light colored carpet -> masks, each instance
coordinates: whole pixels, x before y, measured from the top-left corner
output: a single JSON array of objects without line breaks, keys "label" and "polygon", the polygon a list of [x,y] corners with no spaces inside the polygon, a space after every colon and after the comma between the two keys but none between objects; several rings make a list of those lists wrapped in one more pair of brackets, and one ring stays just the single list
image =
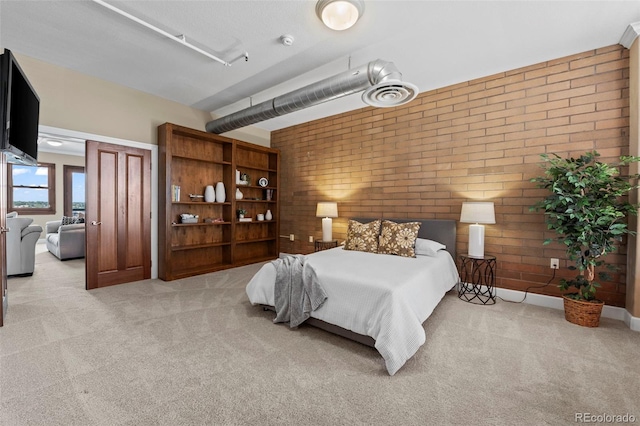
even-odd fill
[{"label": "light colored carpet", "polygon": [[506,425],[575,424],[575,413],[608,414],[632,414],[640,423],[640,334],[631,331],[621,322],[603,318],[600,328],[588,329],[566,323],[562,311],[501,302],[494,306],[475,306],[448,295],[425,324],[427,342],[393,378],[387,375],[381,356],[373,349],[307,326],[294,331],[271,322],[274,314],[250,305],[243,288],[261,265],[253,265],[172,282],[149,280],[85,292],[83,260],[60,262],[47,252],[38,254],[35,276],[8,280],[10,307],[0,335],[0,425],[165,425],[238,424],[273,425],[305,424],[332,425],[372,424],[388,425]]}]

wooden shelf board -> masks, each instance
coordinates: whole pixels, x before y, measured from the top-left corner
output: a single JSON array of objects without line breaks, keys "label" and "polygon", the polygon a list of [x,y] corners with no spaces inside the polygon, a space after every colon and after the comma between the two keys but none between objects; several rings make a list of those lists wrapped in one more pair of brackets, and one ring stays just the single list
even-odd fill
[{"label": "wooden shelf board", "polygon": [[261,187],[263,186],[255,185],[240,185],[236,184],[236,188],[240,188],[240,189],[244,188],[261,189],[268,189],[277,190],[277,187],[273,186]]},{"label": "wooden shelf board", "polygon": [[276,200],[258,200],[244,199],[244,198],[241,200],[236,200],[236,203],[276,203]]},{"label": "wooden shelf board", "polygon": [[172,275],[172,279],[177,279],[208,273],[217,271],[223,269],[234,267],[235,265],[231,263],[217,263],[204,266],[187,268],[182,268],[176,271],[174,270]]},{"label": "wooden shelf board", "polygon": [[221,203],[215,202],[193,201],[172,201],[173,206],[174,205],[199,205],[216,206],[231,205],[231,202],[227,202]]},{"label": "wooden shelf board", "polygon": [[277,240],[276,239],[275,237],[267,237],[269,238],[264,238],[245,240],[236,240],[235,243],[238,244],[244,244],[261,242]]},{"label": "wooden shelf board", "polygon": [[196,223],[172,223],[171,227],[179,227],[200,226],[210,226],[225,225],[229,225],[232,223],[230,222],[213,222],[211,223],[200,222]]},{"label": "wooden shelf board", "polygon": [[246,164],[237,163],[236,166],[238,168],[245,168],[249,169],[262,171],[266,172],[277,173],[277,170],[275,169],[260,167],[255,166]]},{"label": "wooden shelf board", "polygon": [[213,247],[229,246],[232,244],[229,242],[217,242],[215,243],[197,244],[193,245],[175,246],[174,246],[170,249],[173,251],[181,251],[186,250],[199,249]]},{"label": "wooden shelf board", "polygon": [[255,224],[274,223],[277,221],[275,220],[266,220],[260,221],[256,220],[248,221],[241,222],[237,220],[236,223],[236,225],[241,224]]},{"label": "wooden shelf board", "polygon": [[199,158],[187,156],[172,154],[171,156],[174,158],[190,160],[194,161],[198,161],[212,164],[225,165],[231,165],[231,162],[226,161],[210,160]]}]

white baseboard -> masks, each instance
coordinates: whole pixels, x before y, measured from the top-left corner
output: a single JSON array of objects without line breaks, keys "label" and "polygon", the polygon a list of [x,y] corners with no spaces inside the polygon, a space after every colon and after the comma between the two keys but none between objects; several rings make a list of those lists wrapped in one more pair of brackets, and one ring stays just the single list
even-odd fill
[{"label": "white baseboard", "polygon": [[[640,318],[632,316],[627,310],[623,308],[605,305],[602,312],[603,317],[619,320],[624,322],[632,331],[640,331]],[[539,306],[562,310],[564,309],[564,303],[562,298],[551,296],[532,293],[528,293],[523,303]],[[508,301],[521,301],[526,293],[520,291],[501,288],[496,288],[496,295]]]},{"label": "white baseboard", "polygon": [[628,311],[625,311],[626,313],[624,320],[625,324],[627,324],[631,330],[635,331],[640,332],[640,318],[632,316]]}]

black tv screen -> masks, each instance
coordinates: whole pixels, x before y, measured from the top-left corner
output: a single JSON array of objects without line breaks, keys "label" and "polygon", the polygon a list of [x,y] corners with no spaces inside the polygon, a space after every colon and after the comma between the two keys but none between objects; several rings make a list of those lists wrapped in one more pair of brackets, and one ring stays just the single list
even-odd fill
[{"label": "black tv screen", "polygon": [[2,139],[0,147],[7,155],[7,162],[31,165],[37,165],[39,110],[39,98],[10,50],[6,49],[0,58],[0,81],[1,89],[0,116],[2,120]]}]

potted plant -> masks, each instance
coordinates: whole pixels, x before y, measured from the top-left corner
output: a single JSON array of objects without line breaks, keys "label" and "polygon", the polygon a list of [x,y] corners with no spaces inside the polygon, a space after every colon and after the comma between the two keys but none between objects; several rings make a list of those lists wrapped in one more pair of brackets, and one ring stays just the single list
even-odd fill
[{"label": "potted plant", "polygon": [[[604,303],[596,298],[596,289],[600,286],[596,279],[596,268],[613,270],[617,268],[607,263],[605,259],[606,255],[616,251],[616,245],[625,234],[634,234],[627,226],[626,216],[637,214],[637,207],[628,202],[626,195],[637,187],[638,174],[624,176],[620,174],[620,167],[627,167],[630,163],[640,161],[640,157],[621,156],[618,163],[609,164],[598,161],[599,154],[594,151],[583,154],[577,158],[562,158],[554,153],[552,157],[543,153],[545,175],[531,180],[537,183],[538,187],[547,189],[551,192],[547,197],[534,205],[531,209],[544,211],[547,228],[555,232],[557,237],[545,239],[544,245],[555,241],[565,245],[568,259],[575,263],[569,269],[578,271],[578,275],[572,279],[561,278],[559,288],[564,291],[573,288],[575,292],[563,294],[565,313],[565,318],[570,322],[585,326],[597,327]],[[602,280],[610,279],[608,274],[600,269],[597,276]]]},{"label": "potted plant", "polygon": [[244,218],[247,212],[245,209],[241,208],[237,209],[237,214],[240,219]]}]

